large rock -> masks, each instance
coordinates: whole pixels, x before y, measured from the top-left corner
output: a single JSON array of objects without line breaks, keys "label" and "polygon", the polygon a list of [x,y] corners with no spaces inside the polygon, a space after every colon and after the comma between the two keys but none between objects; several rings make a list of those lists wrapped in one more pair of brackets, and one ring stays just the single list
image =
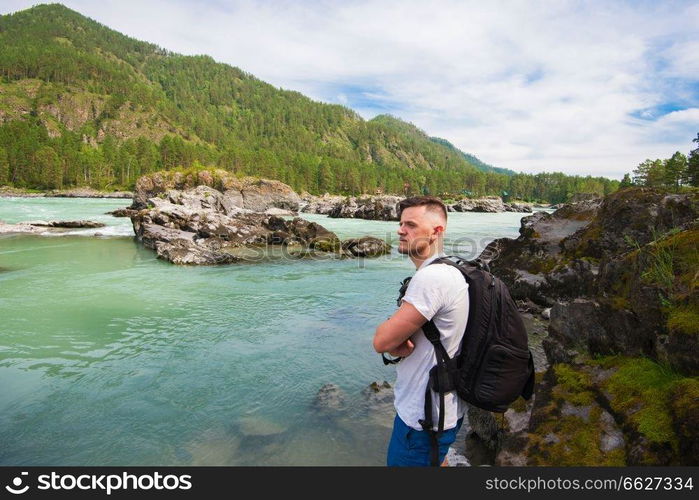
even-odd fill
[{"label": "large rock", "polygon": [[544,212],[538,212],[521,220],[520,235],[517,239],[503,238],[492,241],[481,254],[480,258],[490,263],[491,270],[508,285],[514,299],[528,299],[547,307],[552,306],[555,299],[575,297],[586,292],[597,271],[595,264],[577,259],[570,259],[566,266],[561,266],[561,242],[590,223],[594,217],[599,206],[599,202],[586,202],[566,206],[551,214]]},{"label": "large rock", "polygon": [[590,223],[565,239],[561,244],[564,254],[571,257],[586,257],[596,259],[610,259],[649,243],[670,230],[676,228],[681,228],[695,220],[699,214],[699,197],[695,194],[669,194],[661,190],[646,188],[629,188],[617,192],[605,198],[599,207],[599,212]]},{"label": "large rock", "polygon": [[390,245],[383,240],[370,236],[366,236],[358,239],[348,239],[343,241],[341,246],[342,250],[346,255],[354,257],[373,257],[386,254],[390,252]]},{"label": "large rock", "polygon": [[[626,310],[615,310],[606,304],[589,299],[580,298],[568,303],[558,303],[552,308],[548,337],[544,342],[550,362],[571,362],[571,352],[599,355],[621,353],[632,356],[653,355],[654,332],[644,327],[632,313]],[[565,355],[561,355],[560,345],[569,351]]]}]

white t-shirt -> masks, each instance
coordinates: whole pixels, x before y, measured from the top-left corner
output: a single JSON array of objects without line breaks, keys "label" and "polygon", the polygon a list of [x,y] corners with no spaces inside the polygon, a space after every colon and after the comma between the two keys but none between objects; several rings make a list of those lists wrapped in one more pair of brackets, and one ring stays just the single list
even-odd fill
[{"label": "white t-shirt", "polygon": [[[442,255],[434,255],[423,263],[412,278],[403,299],[415,307],[428,321],[432,319],[439,331],[442,344],[451,358],[459,353],[461,340],[468,320],[469,304],[468,285],[459,270],[445,264],[428,265],[434,260]],[[418,420],[424,419],[425,390],[427,386],[430,369],[436,365],[436,355],[433,346],[420,329],[410,337],[416,347],[413,352],[397,364],[397,378],[394,390],[396,411],[401,419],[410,427],[419,430],[423,430]],[[458,419],[464,415],[466,404],[453,392],[445,393],[445,418],[444,429],[455,428]],[[436,430],[439,416],[439,398],[437,393],[432,391],[434,429]]]}]

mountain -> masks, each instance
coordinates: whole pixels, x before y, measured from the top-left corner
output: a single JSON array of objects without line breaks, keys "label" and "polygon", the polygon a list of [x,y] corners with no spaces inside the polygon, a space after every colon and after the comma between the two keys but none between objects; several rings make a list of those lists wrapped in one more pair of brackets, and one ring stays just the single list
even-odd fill
[{"label": "mountain", "polygon": [[347,107],[316,102],[299,93],[276,88],[235,67],[219,63],[207,56],[181,56],[152,44],[132,39],[59,4],[41,5],[0,17],[0,184],[40,189],[84,185],[105,189],[130,188],[140,175],[163,169],[211,164],[236,173],[279,179],[299,191],[353,194],[372,192],[457,193],[466,188],[477,194],[495,194],[510,188],[510,178],[498,172],[483,172],[479,163],[444,141],[435,141],[419,129],[396,118],[383,115],[367,121]]},{"label": "mountain", "polygon": [[437,137],[429,137],[432,141],[442,145],[457,152],[468,162],[480,170],[487,172],[492,172],[509,175],[516,175],[516,172],[512,170],[500,167],[496,167],[481,161],[480,159],[470,154],[464,152],[455,147],[452,143],[445,139]]}]

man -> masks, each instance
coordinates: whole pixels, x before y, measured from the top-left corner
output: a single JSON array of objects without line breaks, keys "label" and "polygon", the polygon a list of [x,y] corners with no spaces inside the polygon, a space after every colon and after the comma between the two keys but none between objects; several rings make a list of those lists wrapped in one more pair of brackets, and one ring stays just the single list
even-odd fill
[{"label": "man", "polygon": [[[425,395],[430,369],[437,363],[433,346],[426,338],[421,327],[432,319],[440,333],[440,339],[451,358],[458,353],[468,317],[468,286],[461,273],[450,265],[430,264],[433,260],[444,255],[443,244],[447,221],[446,206],[437,198],[426,196],[404,199],[399,206],[399,252],[408,255],[417,270],[409,284],[398,311],[376,329],[373,343],[375,351],[405,358],[397,365],[397,378],[394,391],[396,414],[393,431],[388,449],[387,464],[391,466],[428,466],[431,460],[430,432],[425,431],[419,421],[425,419]],[[439,438],[439,463],[443,462],[449,447],[454,441],[462,421],[466,405],[453,391],[445,395],[444,431]],[[439,414],[438,396],[432,392],[433,422],[437,423]]]}]

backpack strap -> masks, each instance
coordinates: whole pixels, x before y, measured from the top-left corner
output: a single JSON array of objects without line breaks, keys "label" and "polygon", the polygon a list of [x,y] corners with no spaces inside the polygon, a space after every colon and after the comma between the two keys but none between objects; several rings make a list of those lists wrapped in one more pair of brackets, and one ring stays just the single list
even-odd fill
[{"label": "backpack strap", "polygon": [[535,370],[533,360],[533,356],[530,350],[529,355],[529,377],[522,391],[522,397],[526,400],[530,400],[532,396],[534,391],[535,379]]},{"label": "backpack strap", "polygon": [[[424,430],[429,433],[431,444],[431,466],[439,466],[439,437],[444,432],[445,409],[445,394],[447,391],[443,390],[448,383],[449,375],[447,365],[450,358],[446,350],[440,340],[440,333],[433,321],[431,320],[423,325],[422,330],[426,337],[432,344],[434,348],[437,361],[437,366],[431,370],[425,393],[425,403],[424,407],[425,415],[425,419],[419,421]],[[434,426],[432,411],[432,393],[433,377],[435,378],[436,386],[439,399],[439,418],[436,432],[433,428]]]},{"label": "backpack strap", "polygon": [[[434,322],[430,320],[422,326],[423,332],[434,348],[437,362],[436,366],[431,370],[425,393],[425,419],[419,421],[425,431],[429,432],[431,444],[431,466],[439,466],[439,437],[444,431],[445,409],[445,393],[453,389],[453,383],[450,372],[451,358],[441,342],[440,333]],[[436,391],[439,397],[439,418],[436,432],[434,428],[432,409],[432,388]],[[457,267],[455,263],[448,257],[443,257],[433,260],[429,265],[442,263]]]}]

